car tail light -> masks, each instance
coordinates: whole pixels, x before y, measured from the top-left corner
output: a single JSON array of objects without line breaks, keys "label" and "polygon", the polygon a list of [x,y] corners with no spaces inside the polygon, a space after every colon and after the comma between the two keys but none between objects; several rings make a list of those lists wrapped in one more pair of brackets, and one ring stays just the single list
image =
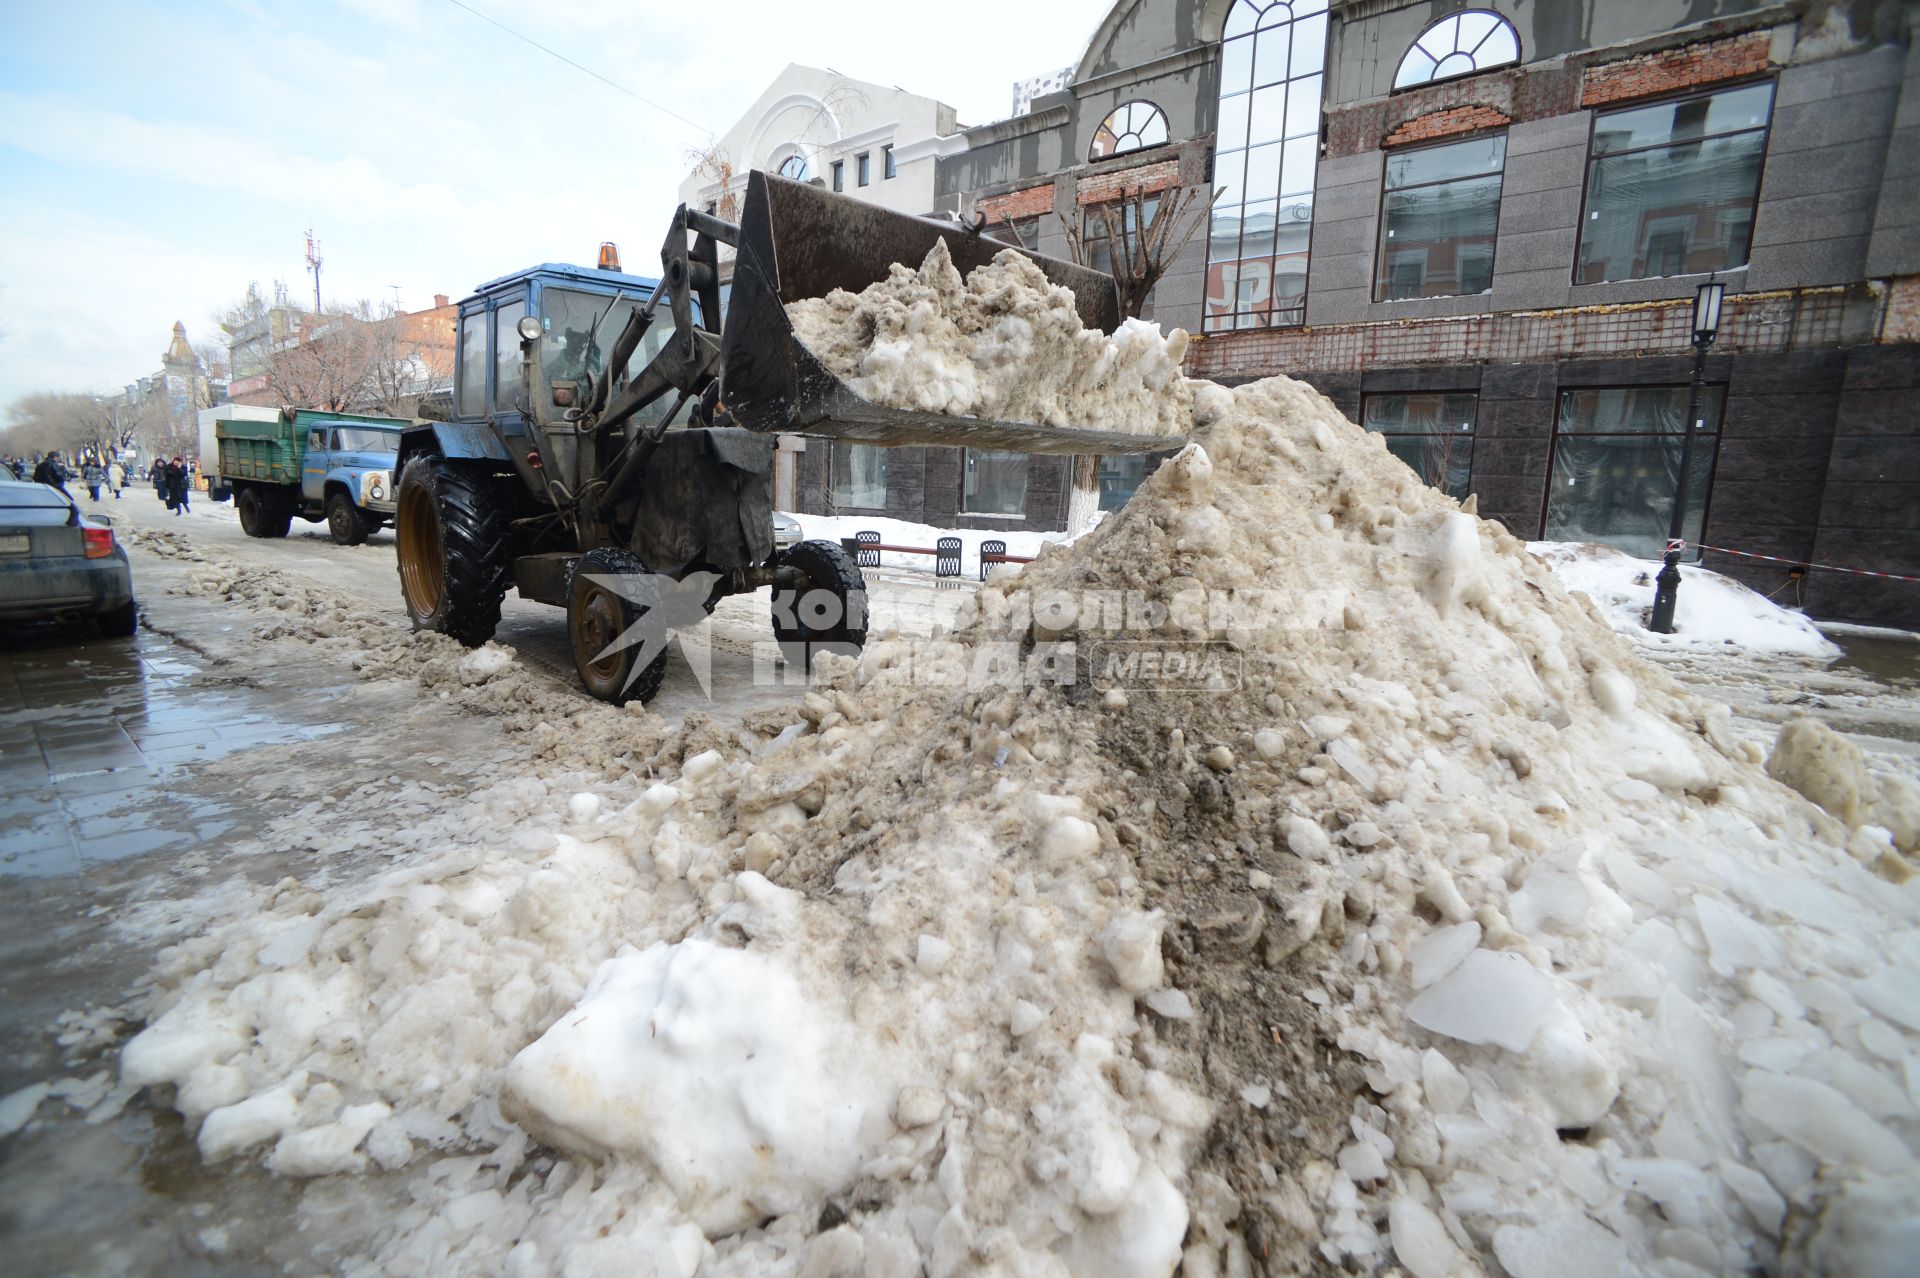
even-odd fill
[{"label": "car tail light", "polygon": [[83,527],[84,557],[91,559],[107,557],[113,553],[115,542],[113,531],[109,528]]}]

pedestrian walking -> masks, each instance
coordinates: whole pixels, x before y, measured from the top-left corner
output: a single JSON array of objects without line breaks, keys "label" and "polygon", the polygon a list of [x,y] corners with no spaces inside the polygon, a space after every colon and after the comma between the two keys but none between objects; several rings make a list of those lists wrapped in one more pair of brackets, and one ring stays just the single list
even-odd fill
[{"label": "pedestrian walking", "polygon": [[177,516],[189,512],[189,485],[188,472],[181,456],[176,455],[166,467],[165,474],[168,492],[168,504]]},{"label": "pedestrian walking", "polygon": [[65,482],[72,474],[66,467],[58,450],[47,452],[33,472],[34,481],[56,488],[71,499],[71,494],[66,491]]},{"label": "pedestrian walking", "polygon": [[95,458],[90,455],[82,462],[82,481],[88,491],[90,500],[97,503],[100,499],[100,491],[105,481],[106,475],[104,469]]},{"label": "pedestrian walking", "polygon": [[114,460],[107,468],[107,474],[108,484],[115,499],[119,500],[126,483],[127,475],[124,465],[118,460]]},{"label": "pedestrian walking", "polygon": [[164,458],[156,457],[149,473],[149,480],[152,484],[158,498],[165,503],[168,499],[166,465]]}]

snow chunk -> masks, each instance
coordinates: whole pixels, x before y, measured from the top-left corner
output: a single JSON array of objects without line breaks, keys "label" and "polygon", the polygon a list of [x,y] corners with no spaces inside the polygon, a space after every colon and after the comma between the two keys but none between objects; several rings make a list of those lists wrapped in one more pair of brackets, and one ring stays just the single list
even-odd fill
[{"label": "snow chunk", "polygon": [[568,801],[569,816],[576,822],[583,823],[593,820],[601,811],[601,801],[598,795],[588,792],[579,792],[571,796]]},{"label": "snow chunk", "polygon": [[940,971],[952,954],[952,946],[943,939],[927,934],[920,934],[916,941],[916,965],[921,972],[930,975]]},{"label": "snow chunk", "polygon": [[1131,993],[1140,994],[1163,987],[1165,975],[1161,951],[1161,938],[1164,921],[1159,910],[1147,913],[1128,913],[1115,918],[1100,936],[1101,950],[1121,987]]},{"label": "snow chunk", "polygon": [[1041,854],[1049,866],[1060,867],[1090,859],[1098,852],[1100,845],[1098,828],[1091,822],[1077,816],[1059,816],[1048,825],[1041,844]]},{"label": "snow chunk", "polygon": [[1475,949],[1448,976],[1416,998],[1405,1010],[1409,1019],[1428,1030],[1473,1044],[1495,1044],[1514,1052],[1525,1052],[1556,1002],[1552,979],[1515,954]]},{"label": "snow chunk", "polygon": [[1194,1008],[1188,995],[1183,991],[1173,988],[1164,988],[1147,993],[1142,1001],[1153,1011],[1168,1020],[1191,1020],[1194,1015]]},{"label": "snow chunk", "polygon": [[842,1013],[814,998],[785,965],[760,953],[694,939],[615,957],[602,964],[577,1007],[514,1058],[506,1072],[502,1109],[542,1141],[588,1156],[642,1154],[661,1172],[691,1216],[713,1237],[765,1217],[807,1209],[851,1182],[874,1139],[892,1128],[886,1104],[896,1091],[860,1076],[878,1068],[878,1046],[858,1034]]},{"label": "snow chunk", "polygon": [[1065,1253],[1069,1273],[1110,1278],[1168,1278],[1181,1258],[1181,1243],[1189,1223],[1185,1199],[1158,1168],[1149,1167],[1139,1176],[1127,1201],[1116,1211],[1088,1219],[1066,1240]]},{"label": "snow chunk", "polygon": [[514,652],[490,642],[484,646],[469,652],[460,659],[457,665],[457,675],[462,685],[475,686],[484,684],[504,673],[514,664]]},{"label": "snow chunk", "polygon": [[725,761],[717,750],[709,749],[700,752],[686,759],[682,765],[682,778],[689,785],[698,786],[721,769]]},{"label": "snow chunk", "polygon": [[1637,1271],[1618,1236],[1590,1218],[1580,1215],[1564,1215],[1538,1226],[1504,1225],[1495,1231],[1493,1240],[1496,1257],[1514,1278],[1633,1278]]}]

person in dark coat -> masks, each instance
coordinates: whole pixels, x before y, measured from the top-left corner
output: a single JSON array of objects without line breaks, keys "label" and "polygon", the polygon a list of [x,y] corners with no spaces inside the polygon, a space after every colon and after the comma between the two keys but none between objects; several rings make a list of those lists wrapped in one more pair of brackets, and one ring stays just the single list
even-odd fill
[{"label": "person in dark coat", "polygon": [[166,472],[166,464],[163,458],[156,457],[148,477],[154,488],[157,497],[165,503],[168,499]]},{"label": "person in dark coat", "polygon": [[168,504],[177,516],[188,512],[190,487],[187,469],[181,456],[175,456],[167,466],[165,473],[167,489]]},{"label": "person in dark coat", "polygon": [[88,491],[91,500],[97,503],[100,499],[100,492],[106,478],[105,470],[98,460],[90,456],[83,461],[81,472],[82,480]]},{"label": "person in dark coat", "polygon": [[64,484],[71,474],[65,466],[59,451],[49,451],[35,469],[33,475],[34,481],[57,489],[70,498]]}]

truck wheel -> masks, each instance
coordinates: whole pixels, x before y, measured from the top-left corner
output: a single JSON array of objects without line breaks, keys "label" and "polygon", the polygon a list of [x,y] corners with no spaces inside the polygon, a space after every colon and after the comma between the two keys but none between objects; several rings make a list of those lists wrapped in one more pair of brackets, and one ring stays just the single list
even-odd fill
[{"label": "truck wheel", "polygon": [[646,643],[644,637],[627,633],[648,610],[647,570],[633,554],[615,548],[598,548],[581,555],[569,568],[566,591],[569,638],[575,664],[585,689],[596,698],[618,705],[632,700],[649,701],[658,692],[666,673],[667,649],[664,644],[643,668],[635,669]]},{"label": "truck wheel", "polygon": [[507,514],[484,474],[429,453],[411,458],[402,473],[397,494],[396,527],[397,564],[405,603],[415,628],[447,634],[468,647],[480,647],[492,637],[500,620],[500,605],[511,578]]},{"label": "truck wheel", "polygon": [[343,546],[358,545],[366,541],[371,528],[362,513],[344,491],[336,489],[326,499],[326,515],[330,534],[335,543]]},{"label": "truck wheel", "polygon": [[236,504],[243,531],[249,536],[259,538],[285,538],[291,523],[291,512],[277,508],[262,497],[256,489],[248,488],[240,494]]},{"label": "truck wheel", "polygon": [[836,542],[809,539],[777,553],[775,567],[796,569],[804,580],[795,586],[776,585],[773,592],[772,613],[774,634],[787,660],[808,669],[812,659],[822,651],[853,652],[863,645],[867,634],[867,595],[863,574],[852,557]]}]

